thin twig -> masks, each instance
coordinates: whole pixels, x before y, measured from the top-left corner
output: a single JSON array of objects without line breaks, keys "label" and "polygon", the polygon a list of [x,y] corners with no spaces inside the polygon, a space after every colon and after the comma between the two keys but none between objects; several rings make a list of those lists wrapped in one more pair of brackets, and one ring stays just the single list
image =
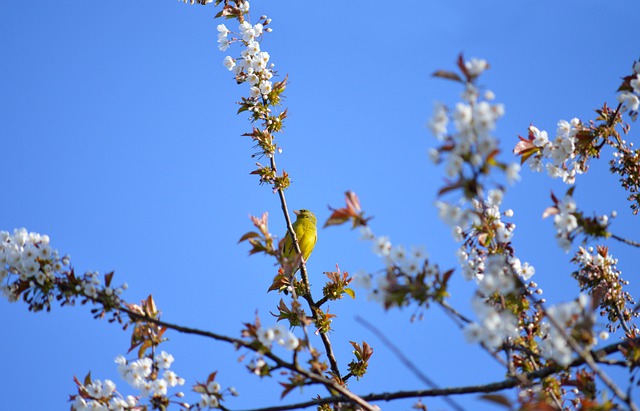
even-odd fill
[{"label": "thin twig", "polygon": [[614,309],[619,320],[619,322],[626,334],[630,336],[632,335],[632,332],[628,325],[624,319],[622,312],[617,304],[614,304]]},{"label": "thin twig", "polygon": [[[439,305],[454,321],[458,325],[460,329],[464,329],[464,325],[460,323],[460,321],[467,324],[474,322],[468,318],[454,308],[445,301],[440,301]],[[509,367],[506,361],[498,356],[498,354],[492,350],[485,344],[483,342],[479,342],[479,345],[497,361],[501,365],[508,369]]]},{"label": "thin twig", "polygon": [[[359,316],[355,316],[355,320],[361,324],[375,335],[385,345],[391,350],[393,354],[397,356],[401,363],[405,366],[420,380],[429,387],[435,389],[439,388],[437,384],[427,376],[406,357],[398,347],[394,344],[378,329],[375,326]],[[444,397],[443,400],[449,404],[453,408],[459,411],[464,411],[464,408],[448,397]]]},{"label": "thin twig", "polygon": [[[312,319],[317,319],[317,311],[319,308],[315,303],[312,297],[310,285],[306,268],[306,263],[303,258],[300,265],[300,270],[302,279],[305,286],[306,293],[303,297],[307,302],[311,310]],[[282,189],[278,189],[278,194],[280,199],[281,205],[287,225],[287,229],[292,238],[296,253],[301,254],[301,249],[290,218],[284,192]],[[326,355],[329,360],[331,370],[336,376],[340,377],[341,375],[337,361],[334,354],[331,342],[327,334],[320,332],[319,334],[326,352]],[[270,159],[272,170],[277,173],[277,168],[274,155],[272,155]]]},{"label": "thin twig", "polygon": [[609,233],[610,237],[626,244],[636,247],[640,247],[640,243],[630,240],[624,238],[612,233]]}]

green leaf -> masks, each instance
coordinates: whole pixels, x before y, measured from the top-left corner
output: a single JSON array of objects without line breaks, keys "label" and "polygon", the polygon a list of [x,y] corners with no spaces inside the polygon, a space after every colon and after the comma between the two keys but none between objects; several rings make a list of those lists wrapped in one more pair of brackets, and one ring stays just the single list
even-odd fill
[{"label": "green leaf", "polygon": [[350,296],[354,299],[355,299],[355,294],[354,290],[349,288],[345,288],[344,291],[344,293],[348,294]]}]

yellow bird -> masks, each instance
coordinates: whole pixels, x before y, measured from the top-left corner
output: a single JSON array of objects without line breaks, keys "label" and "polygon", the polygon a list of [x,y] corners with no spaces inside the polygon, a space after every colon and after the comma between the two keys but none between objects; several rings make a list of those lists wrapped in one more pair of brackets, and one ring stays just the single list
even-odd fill
[{"label": "yellow bird", "polygon": [[[294,211],[297,216],[296,220],[293,224],[293,228],[297,238],[304,261],[306,262],[310,256],[315,246],[317,239],[317,230],[316,225],[317,221],[314,213],[308,210],[303,209]],[[282,256],[293,262],[297,254],[295,248],[292,238],[288,230],[284,240],[282,251]],[[294,273],[298,271],[299,267],[295,267]]]}]

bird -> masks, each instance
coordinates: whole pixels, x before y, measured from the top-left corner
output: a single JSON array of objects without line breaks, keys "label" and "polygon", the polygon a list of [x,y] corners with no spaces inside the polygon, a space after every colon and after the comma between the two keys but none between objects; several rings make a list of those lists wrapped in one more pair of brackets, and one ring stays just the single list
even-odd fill
[{"label": "bird", "polygon": [[[293,224],[293,229],[296,235],[302,256],[305,262],[308,260],[317,242],[317,221],[313,212],[305,209],[301,209],[293,212],[297,216],[296,220]],[[282,256],[289,261],[294,261],[297,255],[294,242],[288,230],[284,239],[282,249]],[[298,265],[294,270],[294,275],[299,269]]]}]

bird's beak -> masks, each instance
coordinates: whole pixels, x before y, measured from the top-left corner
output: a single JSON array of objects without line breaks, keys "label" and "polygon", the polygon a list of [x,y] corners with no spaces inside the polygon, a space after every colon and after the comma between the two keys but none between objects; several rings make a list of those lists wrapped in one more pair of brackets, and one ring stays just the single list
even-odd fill
[{"label": "bird's beak", "polygon": [[300,213],[300,210],[294,210],[293,212],[297,217]]}]

